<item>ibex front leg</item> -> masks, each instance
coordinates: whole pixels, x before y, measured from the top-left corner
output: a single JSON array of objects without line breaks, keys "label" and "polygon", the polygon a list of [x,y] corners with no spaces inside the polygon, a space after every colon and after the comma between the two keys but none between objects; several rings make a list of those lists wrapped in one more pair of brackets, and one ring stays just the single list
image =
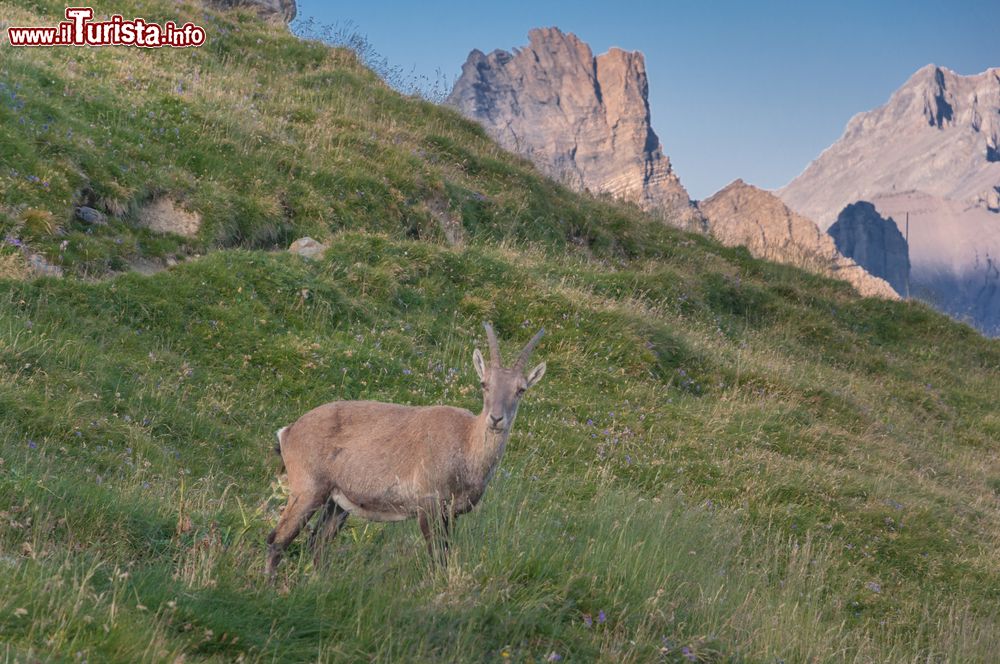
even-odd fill
[{"label": "ibex front leg", "polygon": [[447,565],[447,558],[451,526],[453,519],[450,510],[443,505],[437,503],[422,510],[418,513],[418,523],[427,545],[429,555],[433,561],[443,567]]}]

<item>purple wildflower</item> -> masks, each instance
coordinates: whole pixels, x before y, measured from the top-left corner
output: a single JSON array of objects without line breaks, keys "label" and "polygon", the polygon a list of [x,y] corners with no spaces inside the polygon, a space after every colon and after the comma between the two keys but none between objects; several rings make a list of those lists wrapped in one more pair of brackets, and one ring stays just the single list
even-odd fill
[{"label": "purple wildflower", "polygon": [[405,375],[410,375],[412,374],[412,370],[408,368],[404,368],[401,372]]},{"label": "purple wildflower", "polygon": [[593,624],[593,620],[591,614],[583,614],[583,621],[585,628],[591,628]]},{"label": "purple wildflower", "polygon": [[697,657],[693,651],[688,647],[684,646],[681,651],[683,656],[689,661],[693,662],[697,661]]},{"label": "purple wildflower", "polygon": [[607,618],[605,613],[604,610],[600,610],[597,619],[598,623],[603,624],[606,622]]},{"label": "purple wildflower", "polygon": [[873,581],[869,581],[871,582],[866,583],[866,588],[876,594],[881,593],[881,587],[879,583]]},{"label": "purple wildflower", "polygon": [[553,651],[546,657],[546,661],[553,662],[558,662],[562,660],[562,656],[558,653]]},{"label": "purple wildflower", "polygon": [[30,439],[29,439],[27,444],[30,450],[31,449],[36,449],[37,445],[35,441]]}]

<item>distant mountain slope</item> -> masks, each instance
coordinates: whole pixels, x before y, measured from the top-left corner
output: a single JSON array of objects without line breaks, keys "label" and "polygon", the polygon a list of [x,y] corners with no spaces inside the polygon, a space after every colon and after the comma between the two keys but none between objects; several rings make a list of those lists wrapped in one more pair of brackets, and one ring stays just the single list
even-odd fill
[{"label": "distant mountain slope", "polygon": [[931,64],[915,73],[882,107],[853,117],[842,137],[810,164],[802,174],[776,193],[791,207],[827,229],[845,206],[860,201],[872,202],[883,217],[892,217],[902,233],[909,212],[912,294],[992,334],[1000,334],[1000,285],[996,268],[1000,247],[1000,67],[970,77]]},{"label": "distant mountain slope", "polygon": [[1000,66],[973,76],[963,76],[944,68],[928,65],[917,72],[880,108],[854,116],[849,123],[843,136],[806,168],[804,172],[777,193],[789,206],[817,222],[823,229],[832,224],[840,210],[849,203],[879,195],[915,191],[955,201],[966,206],[999,208],[1000,183]]},{"label": "distant mountain slope", "polygon": [[614,48],[595,58],[589,46],[572,33],[564,33],[555,27],[529,31],[529,45],[512,53],[498,49],[487,55],[478,50],[472,51],[446,103],[483,125],[504,148],[528,157],[546,173],[576,189],[607,193],[639,204],[644,209],[665,211],[669,221],[681,226],[698,226],[698,216],[651,127],[647,97],[648,87],[643,54]]}]

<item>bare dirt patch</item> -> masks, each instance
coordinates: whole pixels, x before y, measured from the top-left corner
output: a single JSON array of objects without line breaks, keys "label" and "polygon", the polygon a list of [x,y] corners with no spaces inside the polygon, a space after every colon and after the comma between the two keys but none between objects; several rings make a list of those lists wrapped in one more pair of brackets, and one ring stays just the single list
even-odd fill
[{"label": "bare dirt patch", "polygon": [[196,212],[192,212],[185,209],[169,197],[162,197],[153,200],[141,208],[138,214],[138,222],[142,226],[158,233],[171,233],[185,237],[193,237],[197,235],[201,225],[201,216]]}]

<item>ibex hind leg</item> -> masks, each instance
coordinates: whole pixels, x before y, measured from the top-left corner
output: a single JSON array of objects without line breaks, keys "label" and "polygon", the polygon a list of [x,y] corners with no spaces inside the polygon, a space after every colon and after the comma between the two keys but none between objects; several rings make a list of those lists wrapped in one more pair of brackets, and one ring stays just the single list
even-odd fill
[{"label": "ibex hind leg", "polygon": [[327,498],[325,506],[314,531],[310,537],[309,546],[313,553],[315,566],[320,564],[327,545],[335,538],[350,513],[341,507],[331,498]]},{"label": "ibex hind leg", "polygon": [[293,541],[307,521],[322,504],[326,496],[319,492],[304,492],[296,494],[292,494],[284,509],[276,527],[267,537],[268,551],[267,574],[273,578],[276,567],[286,547]]}]

